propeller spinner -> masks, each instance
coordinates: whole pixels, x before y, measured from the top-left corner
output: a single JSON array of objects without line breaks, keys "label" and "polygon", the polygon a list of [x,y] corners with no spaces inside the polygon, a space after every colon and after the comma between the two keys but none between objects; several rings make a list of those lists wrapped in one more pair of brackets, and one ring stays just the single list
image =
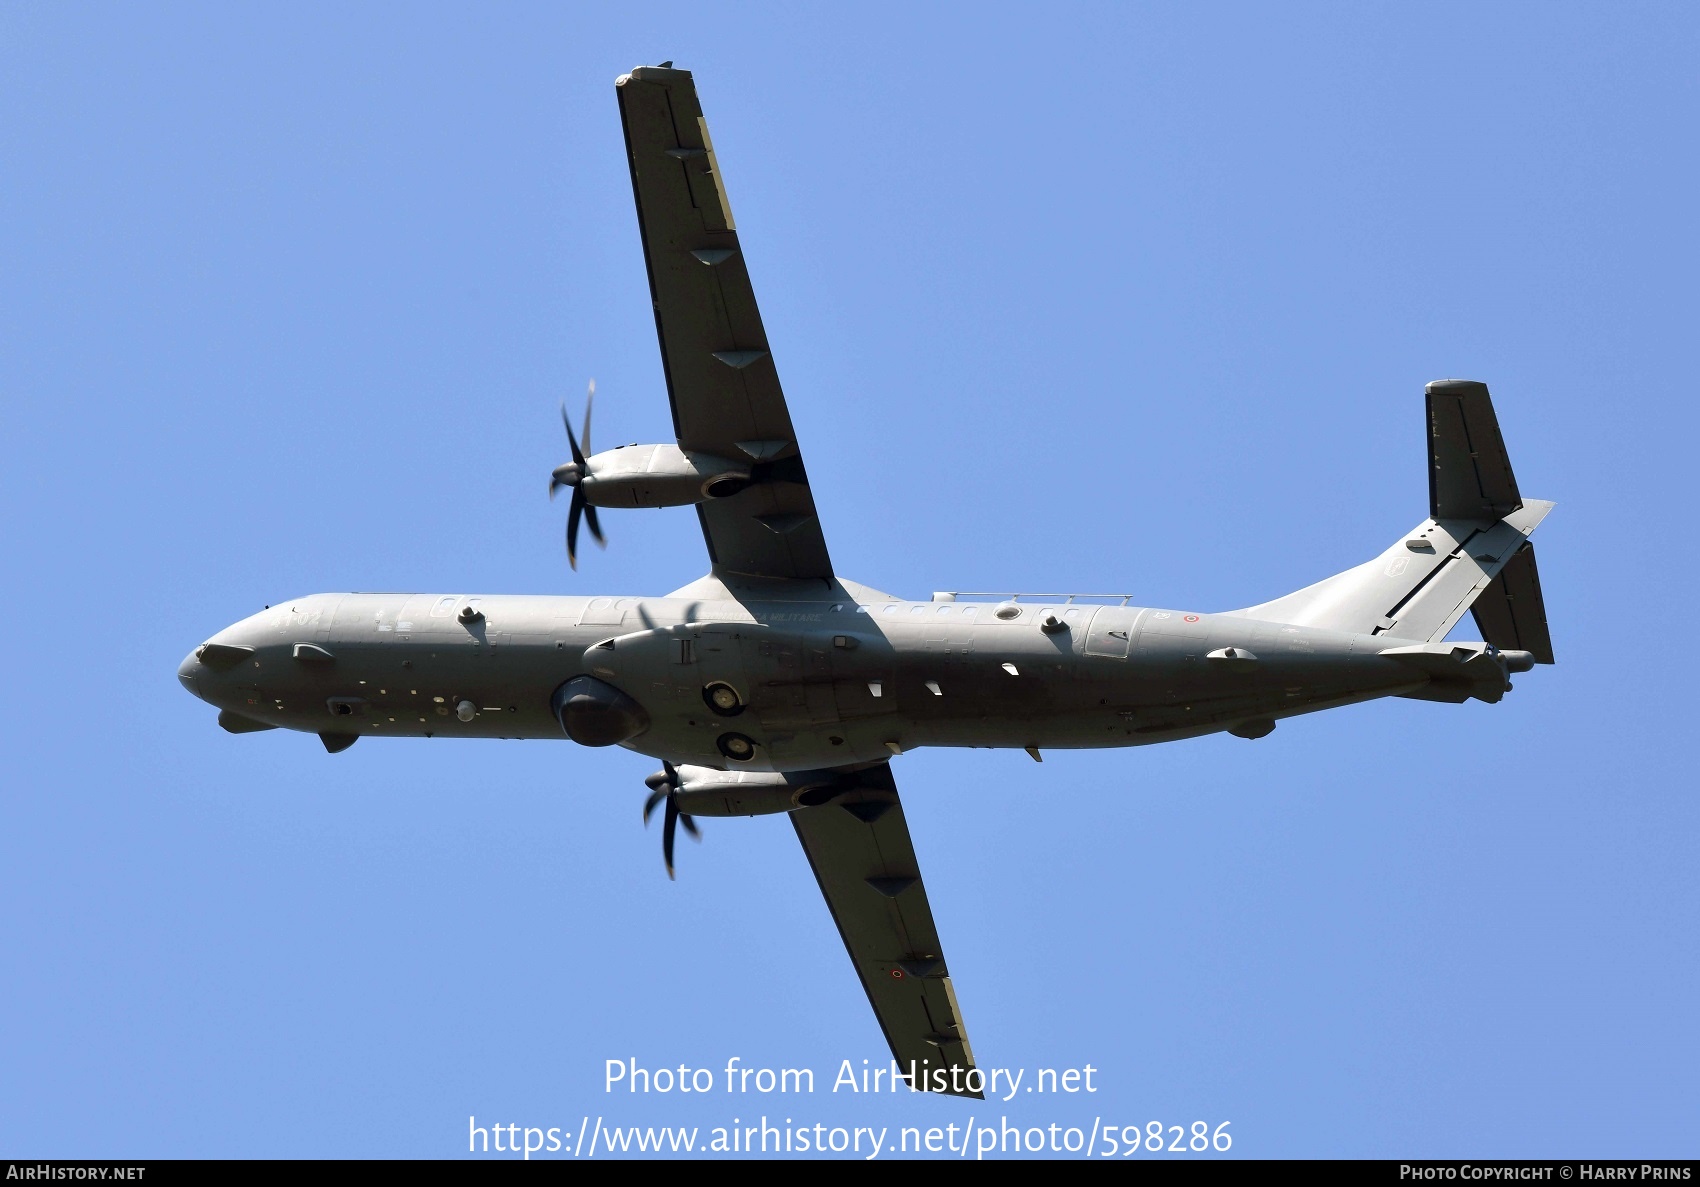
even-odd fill
[{"label": "propeller spinner", "polygon": [[572,453],[572,460],[557,467],[552,473],[549,491],[552,500],[562,486],[573,488],[566,529],[566,546],[570,564],[576,571],[576,548],[580,517],[585,520],[593,537],[601,547],[607,545],[600,527],[595,507],[589,504],[580,484],[589,472],[586,457],[591,447],[590,429],[595,383],[593,378],[589,383],[582,428],[583,448],[575,435],[563,401],[561,408],[562,419]]}]

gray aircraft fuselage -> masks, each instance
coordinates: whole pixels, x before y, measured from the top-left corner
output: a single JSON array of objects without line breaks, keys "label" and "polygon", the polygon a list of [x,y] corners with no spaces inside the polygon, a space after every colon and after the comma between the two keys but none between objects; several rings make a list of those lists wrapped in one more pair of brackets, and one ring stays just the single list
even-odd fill
[{"label": "gray aircraft fuselage", "polygon": [[[280,727],[334,736],[566,738],[553,698],[566,681],[585,674],[632,697],[648,718],[642,732],[620,744],[656,758],[723,769],[790,771],[878,761],[921,746],[1075,748],[1142,745],[1231,729],[1258,737],[1279,718],[1422,688],[1430,676],[1382,653],[1397,640],[1189,611],[1051,602],[896,601],[843,582],[820,601],[631,597],[320,594],[273,606],[213,636],[226,661],[215,668],[191,653],[178,673],[186,688],[250,728]],[[714,709],[703,690],[729,684],[742,704],[732,715]],[[729,757],[719,742],[733,732],[755,743],[748,758]]]}]

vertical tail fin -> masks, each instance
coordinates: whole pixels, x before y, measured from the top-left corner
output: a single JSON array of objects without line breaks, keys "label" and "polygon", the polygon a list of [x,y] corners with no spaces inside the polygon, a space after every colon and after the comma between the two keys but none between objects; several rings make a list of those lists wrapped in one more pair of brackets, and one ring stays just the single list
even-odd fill
[{"label": "vertical tail fin", "polygon": [[1523,505],[1486,384],[1472,381],[1445,380],[1428,384],[1425,390],[1429,427],[1429,456],[1430,516],[1436,520],[1456,519],[1495,523]]},{"label": "vertical tail fin", "polygon": [[1500,648],[1530,651],[1540,663],[1554,662],[1530,535],[1554,504],[1521,498],[1486,385],[1469,381],[1441,381],[1427,385],[1430,517],[1372,561],[1284,597],[1236,612],[1250,618],[1429,642],[1442,638],[1473,605],[1486,641]]}]

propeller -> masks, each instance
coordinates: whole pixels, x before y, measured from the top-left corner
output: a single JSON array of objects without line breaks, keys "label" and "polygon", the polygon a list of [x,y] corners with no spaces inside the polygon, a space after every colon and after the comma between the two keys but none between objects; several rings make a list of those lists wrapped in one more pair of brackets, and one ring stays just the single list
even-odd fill
[{"label": "propeller", "polygon": [[651,792],[644,805],[643,815],[646,826],[655,808],[665,801],[665,811],[663,831],[663,855],[669,878],[675,878],[673,858],[676,826],[682,824],[685,830],[692,838],[701,841],[701,832],[691,816],[680,812],[677,805],[677,795],[680,784],[677,770],[671,762],[664,761],[664,769],[649,776],[645,781]]},{"label": "propeller", "polygon": [[570,564],[576,571],[576,549],[579,524],[582,515],[598,545],[605,547],[606,541],[600,527],[595,507],[589,504],[580,485],[589,472],[585,454],[591,449],[590,429],[595,383],[593,378],[589,383],[582,430],[583,449],[575,436],[563,401],[561,408],[562,418],[571,449],[573,460],[556,467],[552,473],[549,491],[552,500],[562,486],[573,488],[566,530],[566,546]]}]

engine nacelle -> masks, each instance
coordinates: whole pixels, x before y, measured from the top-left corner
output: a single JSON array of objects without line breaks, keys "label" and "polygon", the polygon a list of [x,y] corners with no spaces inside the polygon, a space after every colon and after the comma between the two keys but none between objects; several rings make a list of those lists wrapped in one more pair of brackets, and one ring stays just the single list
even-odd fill
[{"label": "engine nacelle", "polygon": [[593,677],[581,675],[573,678],[558,688],[552,698],[551,707],[569,738],[582,745],[596,747],[619,744],[641,735],[650,725],[649,715],[638,702],[617,688]]},{"label": "engine nacelle", "polygon": [[750,816],[793,811],[797,808],[819,806],[850,793],[862,797],[885,794],[878,791],[869,792],[857,777],[827,771],[778,773],[723,771],[712,768],[686,765],[678,768],[679,784],[676,800],[680,812],[694,816]]},{"label": "engine nacelle", "polygon": [[686,453],[676,445],[626,445],[587,458],[585,475],[577,482],[589,504],[600,507],[660,507],[690,505],[734,495],[750,484],[752,466],[697,452]]}]

